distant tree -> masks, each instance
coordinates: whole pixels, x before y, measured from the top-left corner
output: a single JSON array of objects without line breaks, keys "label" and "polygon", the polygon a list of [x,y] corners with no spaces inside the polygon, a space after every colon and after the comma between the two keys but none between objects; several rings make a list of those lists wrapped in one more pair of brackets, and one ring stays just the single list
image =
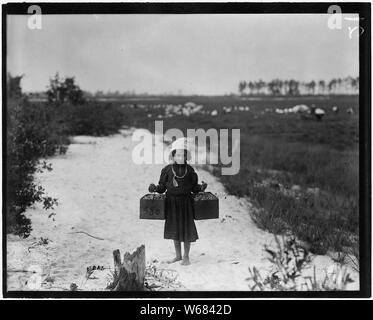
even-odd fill
[{"label": "distant tree", "polygon": [[309,87],[312,95],[316,94],[315,93],[316,82],[313,80],[309,83]]},{"label": "distant tree", "polygon": [[295,80],[293,80],[293,79],[289,81],[289,89],[288,94],[291,95],[299,95],[299,82]]},{"label": "distant tree", "polygon": [[247,85],[247,86],[249,89],[249,94],[253,94],[254,89],[255,87],[253,82],[251,81],[249,81]]},{"label": "distant tree", "polygon": [[289,93],[289,81],[287,80],[286,79],[283,83],[283,89],[284,95],[288,95]]},{"label": "distant tree", "polygon": [[277,95],[281,94],[282,86],[282,81],[281,81],[278,79],[273,79],[275,80],[271,80],[267,85],[269,90],[269,93],[273,95]]},{"label": "distant tree", "polygon": [[103,91],[99,90],[95,92],[95,96],[98,97],[103,96],[104,95]]},{"label": "distant tree", "polygon": [[263,80],[260,79],[257,84],[258,94],[262,94],[264,93],[263,90],[264,88],[265,90],[266,84]]},{"label": "distant tree", "polygon": [[282,94],[284,84],[283,80],[279,79],[278,78],[278,82],[279,94]]},{"label": "distant tree", "polygon": [[342,84],[342,80],[343,79],[339,78],[337,80],[337,93],[340,93],[341,91]]},{"label": "distant tree", "polygon": [[358,77],[356,78],[352,78],[351,84],[353,92],[356,93],[359,91],[359,79]]},{"label": "distant tree", "polygon": [[318,90],[319,94],[324,94],[325,92],[325,85],[326,85],[324,80],[320,80],[318,83],[318,88],[319,88]]},{"label": "distant tree", "polygon": [[247,85],[246,81],[241,81],[239,84],[239,92],[242,96],[245,90]]},{"label": "distant tree", "polygon": [[257,81],[254,81],[253,84],[253,92],[254,94],[258,94],[259,92],[259,85]]},{"label": "distant tree", "polygon": [[50,79],[50,83],[47,91],[48,101],[58,105],[63,103],[68,102],[75,105],[83,104],[85,101],[84,94],[78,85],[75,84],[75,77],[67,77],[62,80],[57,72],[53,79]]},{"label": "distant tree", "polygon": [[9,72],[7,75],[7,97],[10,98],[18,98],[22,96],[21,81],[24,75],[19,76],[15,76],[13,77]]},{"label": "distant tree", "polygon": [[336,79],[332,79],[328,84],[328,90],[329,94],[331,94],[335,93],[336,89],[337,81]]}]

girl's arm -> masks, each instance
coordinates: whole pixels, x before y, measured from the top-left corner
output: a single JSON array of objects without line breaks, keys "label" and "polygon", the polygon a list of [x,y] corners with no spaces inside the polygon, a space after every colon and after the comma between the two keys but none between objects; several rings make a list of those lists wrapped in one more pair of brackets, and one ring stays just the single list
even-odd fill
[{"label": "girl's arm", "polygon": [[158,185],[156,187],[156,192],[160,193],[164,193],[165,192],[167,188],[166,186],[168,174],[166,167],[162,169]]},{"label": "girl's arm", "polygon": [[192,171],[192,191],[193,193],[197,193],[205,190],[207,186],[207,184],[205,184],[202,180],[202,184],[198,184],[198,176],[196,172],[195,172],[193,168],[192,167],[191,173]]}]

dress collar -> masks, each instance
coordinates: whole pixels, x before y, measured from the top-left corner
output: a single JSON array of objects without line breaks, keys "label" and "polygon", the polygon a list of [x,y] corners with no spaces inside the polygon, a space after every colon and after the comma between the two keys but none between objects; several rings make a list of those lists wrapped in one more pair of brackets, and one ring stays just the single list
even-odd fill
[{"label": "dress collar", "polygon": [[185,167],[186,165],[186,163],[180,164],[179,164],[175,162],[173,165],[178,168],[179,167]]}]

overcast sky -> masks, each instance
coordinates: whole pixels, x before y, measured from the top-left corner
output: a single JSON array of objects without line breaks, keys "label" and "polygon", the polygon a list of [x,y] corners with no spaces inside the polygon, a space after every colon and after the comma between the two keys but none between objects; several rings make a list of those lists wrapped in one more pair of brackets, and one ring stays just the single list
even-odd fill
[{"label": "overcast sky", "polygon": [[334,77],[358,76],[358,37],[348,37],[348,26],[354,26],[353,22],[343,21],[342,29],[330,30],[327,26],[328,14],[292,14],[222,15],[186,14],[179,15],[42,15],[42,30],[32,30],[27,27],[27,16],[8,16],[7,32],[8,46],[7,58],[8,70],[14,75],[25,74],[22,84],[24,91],[44,91],[50,79],[58,70],[61,76],[74,76],[82,89],[94,92],[99,90],[148,92],[152,93],[177,92],[181,89],[183,94],[221,94],[238,91],[238,81],[243,80],[269,80],[277,78],[306,81],[323,79],[327,81]]}]

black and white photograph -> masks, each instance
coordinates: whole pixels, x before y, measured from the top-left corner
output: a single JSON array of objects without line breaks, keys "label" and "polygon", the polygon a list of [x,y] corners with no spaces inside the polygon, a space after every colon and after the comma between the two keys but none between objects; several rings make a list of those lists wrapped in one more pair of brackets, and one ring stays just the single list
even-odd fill
[{"label": "black and white photograph", "polygon": [[370,233],[370,134],[371,100],[370,3],[255,3],[251,4],[183,3],[63,3],[7,3],[2,6],[3,58],[3,297],[87,297],[91,296],[140,297],[275,297],[281,294],[296,297],[321,294],[325,297],[370,295]]}]

